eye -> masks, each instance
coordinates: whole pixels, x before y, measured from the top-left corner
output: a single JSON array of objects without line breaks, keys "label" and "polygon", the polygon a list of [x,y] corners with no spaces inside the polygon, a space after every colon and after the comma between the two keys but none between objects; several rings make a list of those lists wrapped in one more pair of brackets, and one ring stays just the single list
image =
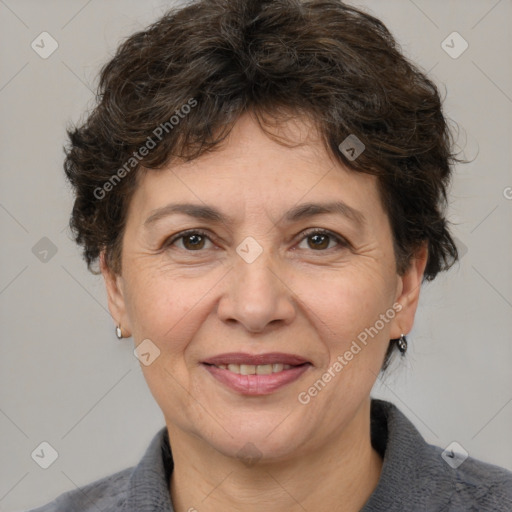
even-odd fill
[{"label": "eye", "polygon": [[[347,241],[338,235],[326,230],[318,229],[314,229],[302,234],[302,238],[298,248],[303,249],[311,249],[315,251],[324,251],[329,249],[349,247],[349,245]],[[163,248],[167,249],[173,246],[188,252],[199,252],[204,249],[212,248],[213,243],[207,233],[201,230],[196,229],[178,233],[164,242]],[[307,247],[301,246],[304,242],[307,243]]]},{"label": "eye", "polygon": [[167,240],[164,244],[164,248],[168,248],[171,246],[176,245],[181,249],[188,251],[199,251],[205,248],[209,248],[208,243],[212,244],[211,240],[205,232],[198,230],[189,230],[191,231],[181,232]]},{"label": "eye", "polygon": [[[327,230],[316,229],[305,233],[303,233],[303,237],[301,244],[305,241],[307,244],[308,248],[317,251],[322,251],[327,249],[331,249],[337,246],[342,248],[348,246],[348,243],[342,238]],[[299,248],[305,248],[299,246]]]}]

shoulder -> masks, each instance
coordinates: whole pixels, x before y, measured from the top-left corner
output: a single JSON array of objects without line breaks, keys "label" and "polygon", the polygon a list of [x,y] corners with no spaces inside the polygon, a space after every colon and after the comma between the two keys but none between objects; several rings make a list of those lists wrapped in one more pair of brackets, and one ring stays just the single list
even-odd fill
[{"label": "shoulder", "polygon": [[[512,512],[512,472],[505,469],[468,456],[456,469],[443,461],[443,467],[438,463],[439,475],[442,480],[438,485],[449,497],[449,507],[445,510],[450,511],[481,512],[485,511],[500,512]],[[436,446],[430,446],[438,461],[442,460],[443,450]]]},{"label": "shoulder", "polygon": [[371,412],[372,444],[383,458],[383,467],[378,485],[363,512],[374,512],[384,510],[391,512],[399,512],[409,509],[413,502],[415,512],[430,512],[434,510],[441,512],[512,512],[512,472],[505,469],[468,456],[460,449],[449,450],[426,442],[412,422],[392,403],[373,399]]},{"label": "shoulder", "polygon": [[121,511],[126,498],[130,477],[134,468],[128,468],[79,488],[62,494],[53,501],[41,507],[34,509],[28,512],[96,512],[100,510],[103,512]]},{"label": "shoulder", "polygon": [[165,510],[172,512],[168,484],[173,465],[167,429],[164,427],[156,433],[138,464],[95,481],[85,486],[66,492],[47,505],[34,509],[29,512],[116,512],[141,510],[154,503],[165,506]]}]

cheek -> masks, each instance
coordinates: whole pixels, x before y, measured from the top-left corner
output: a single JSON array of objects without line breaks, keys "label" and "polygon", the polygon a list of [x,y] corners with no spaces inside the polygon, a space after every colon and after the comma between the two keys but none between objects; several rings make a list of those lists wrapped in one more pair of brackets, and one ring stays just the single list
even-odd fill
[{"label": "cheek", "polygon": [[153,339],[158,343],[173,326],[179,323],[179,319],[185,316],[189,308],[190,294],[185,294],[178,284],[164,275],[159,279],[144,272],[139,272],[136,277],[132,275],[126,295],[127,299],[126,304],[128,315],[131,321],[134,339],[138,341],[145,338]]},{"label": "cheek", "polygon": [[144,271],[140,270],[132,275],[127,295],[127,309],[131,322],[134,339],[138,342],[146,338],[150,339],[156,343],[165,354],[174,355],[183,351],[189,340],[193,338],[196,331],[208,313],[209,302],[218,276],[213,272],[194,277],[190,276],[185,277],[169,272]]},{"label": "cheek", "polygon": [[354,340],[364,340],[366,332],[368,344],[359,344],[364,348],[359,355],[365,352],[368,356],[375,351],[380,354],[382,347],[376,347],[376,350],[364,350],[371,346],[369,341],[373,341],[386,340],[390,321],[378,323],[377,333],[372,329],[379,320],[380,316],[392,309],[393,297],[392,279],[388,279],[381,273],[367,269],[350,269],[346,268],[328,272],[313,279],[305,277],[295,281],[298,297],[305,306],[304,310],[322,339],[332,361],[349,349]]},{"label": "cheek", "polygon": [[[322,400],[343,404],[347,407],[351,404],[355,405],[370,392],[378,376],[389,341],[389,334],[390,323],[380,320],[381,315],[391,310],[393,314],[392,301],[374,286],[375,281],[360,278],[355,281],[341,279],[336,282],[331,282],[331,292],[317,303],[315,329],[322,341],[325,357],[315,381],[319,378],[333,384],[327,384]],[[335,413],[330,419],[337,422]],[[321,407],[321,401],[317,402],[316,407]]]}]

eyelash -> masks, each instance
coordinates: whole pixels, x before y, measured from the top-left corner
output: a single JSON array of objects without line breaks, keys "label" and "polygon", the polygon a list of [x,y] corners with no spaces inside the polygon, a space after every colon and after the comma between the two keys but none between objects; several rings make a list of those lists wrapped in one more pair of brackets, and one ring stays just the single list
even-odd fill
[{"label": "eyelash", "polygon": [[[310,228],[312,229],[303,231],[299,236],[301,235],[300,242],[309,237],[316,235],[322,235],[327,236],[336,241],[338,245],[338,248],[347,248],[350,244],[342,237],[328,230],[317,228]],[[213,242],[206,231],[199,229],[191,229],[176,234],[167,239],[164,243],[162,249],[169,249],[175,242],[190,235],[198,235],[204,237]],[[324,252],[337,248],[331,248],[327,249],[322,249],[317,251],[310,249],[315,252]],[[190,253],[197,252],[202,252],[201,248],[197,251],[184,249],[183,250]]]}]

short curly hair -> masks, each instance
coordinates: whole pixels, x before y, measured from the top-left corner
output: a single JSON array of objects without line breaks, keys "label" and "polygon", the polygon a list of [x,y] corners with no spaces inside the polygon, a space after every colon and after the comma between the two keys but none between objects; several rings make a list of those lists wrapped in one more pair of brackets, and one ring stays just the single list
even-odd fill
[{"label": "short curly hair", "polygon": [[[69,129],[64,168],[76,196],[69,225],[91,271],[103,250],[110,270],[121,274],[121,247],[128,205],[136,186],[140,167],[156,170],[172,163],[172,158],[191,160],[219,146],[243,112],[252,111],[262,127],[285,119],[290,115],[306,118],[314,123],[328,152],[350,170],[377,175],[379,191],[391,224],[398,274],[404,273],[419,246],[427,244],[429,254],[423,279],[430,280],[458,260],[457,248],[448,230],[444,212],[452,166],[458,160],[453,151],[453,137],[443,112],[440,94],[433,82],[402,54],[397,43],[382,22],[366,12],[337,0],[197,0],[168,12],[152,25],[128,38],[101,71],[96,105],[84,123]],[[357,159],[340,150],[340,142],[353,135],[366,146]],[[393,347],[391,343],[384,362],[386,367]]]}]

